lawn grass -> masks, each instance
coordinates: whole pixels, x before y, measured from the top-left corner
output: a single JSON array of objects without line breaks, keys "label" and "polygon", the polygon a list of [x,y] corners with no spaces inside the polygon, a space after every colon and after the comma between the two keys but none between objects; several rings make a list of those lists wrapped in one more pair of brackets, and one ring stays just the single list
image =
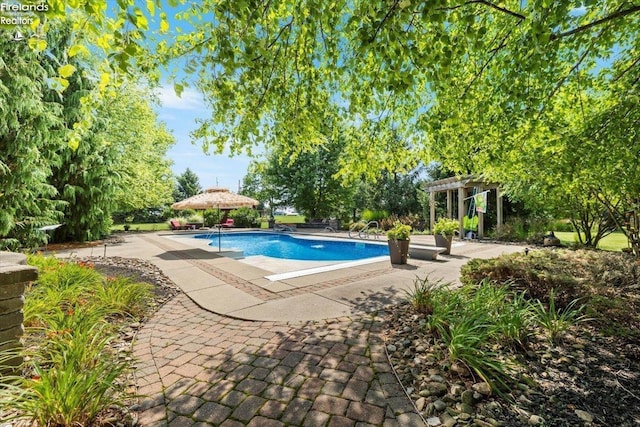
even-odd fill
[{"label": "lawn grass", "polygon": [[[170,230],[169,226],[165,221],[160,223],[142,223],[130,224],[130,231],[159,231]],[[112,225],[111,230],[113,232],[120,232],[124,231],[124,224]]]},{"label": "lawn grass", "polygon": [[[276,224],[298,224],[305,223],[305,216],[301,215],[274,215],[274,217]],[[263,229],[268,229],[268,221],[262,221],[260,228]]]},{"label": "lawn grass", "polygon": [[[628,246],[628,241],[625,235],[621,232],[616,232],[607,236],[600,241],[598,247],[600,249],[610,251],[619,251]],[[569,245],[578,242],[577,233],[573,232],[553,232],[560,240],[564,244]]]}]

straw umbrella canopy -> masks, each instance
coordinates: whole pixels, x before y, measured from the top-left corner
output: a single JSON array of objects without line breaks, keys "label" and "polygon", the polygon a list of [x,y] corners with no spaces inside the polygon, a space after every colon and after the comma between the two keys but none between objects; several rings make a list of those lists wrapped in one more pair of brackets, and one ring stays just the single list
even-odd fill
[{"label": "straw umbrella canopy", "polygon": [[214,209],[229,210],[244,207],[249,207],[256,208],[259,203],[257,200],[231,192],[225,188],[210,188],[201,193],[193,196],[179,202],[174,203],[171,207],[176,210],[192,209],[197,210]]}]

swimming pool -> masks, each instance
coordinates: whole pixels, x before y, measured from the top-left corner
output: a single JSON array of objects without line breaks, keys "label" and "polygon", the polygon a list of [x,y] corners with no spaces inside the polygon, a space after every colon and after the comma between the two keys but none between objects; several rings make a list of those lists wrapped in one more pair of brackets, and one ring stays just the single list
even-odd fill
[{"label": "swimming pool", "polygon": [[[300,260],[329,261],[342,261],[357,260],[388,255],[388,248],[386,244],[367,243],[360,241],[356,241],[332,239],[321,239],[315,237],[264,232],[225,232],[220,235],[220,246],[225,249],[242,250],[245,256],[260,255],[276,258]],[[218,233],[212,234],[201,234],[193,237],[200,239],[211,239],[209,245],[218,247]]]}]

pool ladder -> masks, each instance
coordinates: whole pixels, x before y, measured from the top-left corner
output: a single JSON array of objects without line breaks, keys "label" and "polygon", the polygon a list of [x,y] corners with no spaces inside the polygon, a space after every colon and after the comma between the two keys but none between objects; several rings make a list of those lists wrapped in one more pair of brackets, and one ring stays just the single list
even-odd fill
[{"label": "pool ladder", "polygon": [[369,221],[362,229],[357,232],[357,236],[352,236],[352,232],[355,232],[355,228],[357,227],[358,223],[352,225],[348,232],[348,236],[351,238],[370,239],[372,234],[366,232],[372,227],[376,230],[373,234],[374,238],[380,240],[380,235],[377,231],[379,228],[379,223],[376,221]]}]

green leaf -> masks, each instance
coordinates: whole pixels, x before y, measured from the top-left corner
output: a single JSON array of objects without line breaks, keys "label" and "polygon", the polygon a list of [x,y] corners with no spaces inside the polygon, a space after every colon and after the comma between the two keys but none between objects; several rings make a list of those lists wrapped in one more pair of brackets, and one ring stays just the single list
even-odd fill
[{"label": "green leaf", "polygon": [[68,51],[68,55],[69,57],[73,57],[79,54],[83,56],[88,56],[89,52],[85,45],[77,44],[72,46],[71,46]]},{"label": "green leaf", "polygon": [[160,32],[162,33],[166,33],[169,29],[169,24],[168,22],[166,13],[162,12],[160,15],[161,19],[160,24]]},{"label": "green leaf", "polygon": [[40,52],[45,50],[47,46],[47,42],[44,40],[40,39],[30,38],[28,42],[28,46],[33,50],[37,52]]},{"label": "green leaf", "polygon": [[153,16],[155,15],[155,0],[147,0],[146,5],[147,3],[147,9],[152,17]]},{"label": "green leaf", "polygon": [[149,29],[148,28],[148,21],[140,9],[136,9],[135,12],[135,25],[139,28],[145,30]]},{"label": "green leaf", "polygon": [[67,78],[71,76],[77,70],[74,66],[70,64],[65,65],[58,68],[58,72],[61,77],[66,79]]},{"label": "green leaf", "polygon": [[180,97],[181,97],[182,94],[184,89],[184,85],[181,84],[176,82],[175,84],[174,82],[174,90],[177,96]]}]

